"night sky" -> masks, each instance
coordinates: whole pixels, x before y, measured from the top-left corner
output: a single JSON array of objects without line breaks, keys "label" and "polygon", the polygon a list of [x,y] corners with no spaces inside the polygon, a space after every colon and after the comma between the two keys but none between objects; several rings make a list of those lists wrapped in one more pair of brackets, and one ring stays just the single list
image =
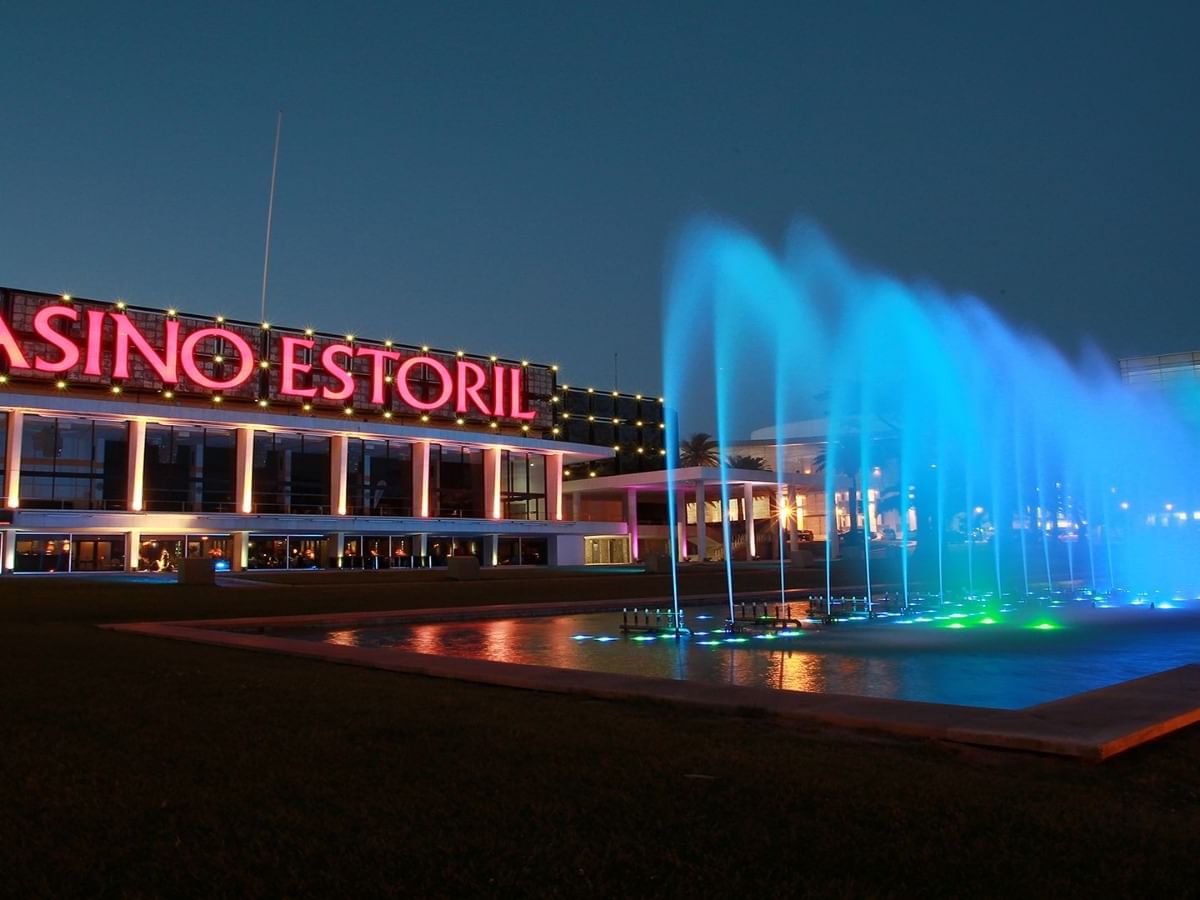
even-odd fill
[{"label": "night sky", "polygon": [[562,364],[568,383],[612,388],[614,351],[620,353],[620,389],[658,393],[663,263],[674,236],[690,215],[717,212],[777,243],[795,214],[813,216],[858,260],[986,298],[1017,323],[1044,332],[1070,353],[1089,335],[1114,356],[1200,348],[1198,217],[1200,213],[1200,64],[1197,4],[554,3],[364,4],[17,4],[6,6],[0,92],[0,284],[256,319],[276,108],[284,111],[268,317],[277,322]]}]

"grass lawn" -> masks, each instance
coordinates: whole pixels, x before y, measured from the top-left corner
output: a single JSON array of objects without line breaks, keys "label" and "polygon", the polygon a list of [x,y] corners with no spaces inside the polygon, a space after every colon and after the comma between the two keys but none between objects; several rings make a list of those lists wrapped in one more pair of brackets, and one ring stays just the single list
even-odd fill
[{"label": "grass lawn", "polygon": [[[4,578],[0,590],[0,896],[298,896],[303,895],[722,896],[741,891],[788,896],[1173,896],[1195,894],[1200,884],[1200,729],[1192,728],[1098,766],[931,743],[870,737],[645,703],[612,702],[465,684],[100,631],[94,622],[431,606],[537,599],[650,596],[664,591],[661,576],[518,573],[457,585],[433,575],[288,578],[262,589],[203,589],[124,581]],[[719,589],[716,572],[688,576],[685,591]],[[742,587],[770,587],[771,573],[746,572]]]}]

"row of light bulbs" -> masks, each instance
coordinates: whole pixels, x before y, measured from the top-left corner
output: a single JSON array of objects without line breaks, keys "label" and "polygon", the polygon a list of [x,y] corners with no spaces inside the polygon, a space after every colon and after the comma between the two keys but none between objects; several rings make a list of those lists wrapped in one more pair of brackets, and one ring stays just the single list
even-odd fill
[{"label": "row of light bulbs", "polygon": [[[123,300],[118,299],[112,304],[114,308],[120,311],[127,309],[127,303]],[[163,311],[170,319],[179,315],[178,310],[174,308],[167,308]],[[306,326],[303,330],[305,337],[312,337],[316,334],[315,329]],[[213,320],[218,324],[223,324],[227,321],[225,315],[216,315]],[[271,323],[265,321],[260,323],[260,330],[267,331],[272,328]],[[353,333],[344,335],[344,339],[349,343],[353,343],[357,339]],[[73,301],[72,295],[65,293],[60,295],[63,301],[69,303]],[[387,339],[383,341],[385,347],[393,347],[395,342],[391,339]],[[457,358],[464,358],[467,354],[462,350],[456,350],[455,354]],[[420,351],[427,353],[431,351],[431,347],[427,345],[420,345]],[[500,358],[496,355],[489,355],[490,362],[499,362]],[[520,365],[527,368],[530,364],[529,360],[521,360]],[[553,364],[548,367],[554,372],[558,372],[558,364]],[[266,369],[269,364],[265,361],[259,364]],[[218,356],[214,361],[222,362]]]}]

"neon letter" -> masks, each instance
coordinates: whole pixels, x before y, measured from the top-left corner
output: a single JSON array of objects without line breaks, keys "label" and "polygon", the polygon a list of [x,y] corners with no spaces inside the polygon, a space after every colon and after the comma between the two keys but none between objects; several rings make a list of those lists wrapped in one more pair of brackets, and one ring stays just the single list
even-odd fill
[{"label": "neon letter", "polygon": [[99,310],[87,310],[86,357],[84,374],[91,376],[102,376],[101,359],[104,325],[106,312]]},{"label": "neon letter", "polygon": [[345,344],[331,344],[324,348],[321,355],[321,363],[326,372],[333,376],[343,386],[339,389],[333,391],[327,386],[322,387],[321,395],[324,399],[333,400],[345,400],[353,395],[355,386],[353,377],[348,370],[338,364],[335,357],[342,355],[353,357],[355,349]]},{"label": "neon letter", "polygon": [[146,339],[126,315],[122,314],[112,316],[115,326],[115,341],[113,378],[129,378],[129,346],[131,342],[163,382],[167,384],[176,384],[178,380],[177,366],[179,322],[173,319],[168,319],[165,324],[164,351],[161,357],[157,351]]},{"label": "neon letter", "polygon": [[[254,354],[248,342],[238,334],[221,327],[205,327],[192,332],[184,339],[181,350],[180,359],[184,372],[191,381],[203,388],[214,390],[224,390],[236,387],[247,381],[254,369]],[[238,357],[238,371],[232,378],[221,381],[211,378],[201,370],[195,359],[195,347],[200,341],[212,337],[217,337],[229,342],[235,347]]]},{"label": "neon letter", "polygon": [[0,317],[0,347],[7,355],[12,368],[30,369],[30,365],[6,322]]},{"label": "neon letter", "polygon": [[491,415],[491,411],[486,401],[481,397],[479,391],[487,384],[487,374],[483,367],[477,363],[466,360],[458,360],[457,365],[457,393],[456,412],[461,413],[468,413],[468,399],[480,411],[485,415]]},{"label": "neon letter", "polygon": [[533,420],[536,416],[536,412],[522,408],[525,395],[522,376],[523,368],[513,368],[511,382],[511,416],[519,420]]},{"label": "neon letter", "polygon": [[53,305],[41,308],[34,317],[34,331],[43,339],[58,349],[63,356],[56,362],[51,362],[38,355],[34,356],[34,369],[46,372],[66,372],[78,363],[81,351],[72,339],[52,329],[52,320],[63,316],[73,322],[78,321],[79,314],[77,309],[62,305]]},{"label": "neon letter", "polygon": [[295,375],[311,372],[312,365],[297,362],[295,358],[295,348],[313,349],[314,340],[284,336],[281,339],[281,366],[280,393],[287,396],[310,398],[316,396],[317,388],[300,388],[295,385]]},{"label": "neon letter", "polygon": [[501,417],[505,415],[506,397],[505,387],[507,367],[497,365],[493,365],[493,378],[492,395],[494,402],[494,416]]},{"label": "neon letter", "polygon": [[371,403],[381,405],[385,403],[385,370],[384,359],[390,359],[397,362],[400,358],[399,352],[369,347],[360,347],[357,352],[358,356],[372,358],[372,386]]},{"label": "neon letter", "polygon": [[[396,387],[403,401],[416,409],[427,411],[443,406],[452,396],[454,387],[451,375],[447,367],[437,360],[426,355],[407,358],[400,366],[395,377]],[[435,371],[441,381],[441,391],[433,401],[429,402],[418,399],[413,393],[408,381],[410,370],[417,365],[426,365]]]}]

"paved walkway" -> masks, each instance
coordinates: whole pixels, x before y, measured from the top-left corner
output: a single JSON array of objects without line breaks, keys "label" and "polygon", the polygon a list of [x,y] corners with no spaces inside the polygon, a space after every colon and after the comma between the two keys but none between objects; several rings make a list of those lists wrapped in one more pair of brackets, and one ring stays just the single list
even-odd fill
[{"label": "paved walkway", "polygon": [[[753,710],[784,718],[849,728],[1099,761],[1200,720],[1200,665],[1193,664],[1021,710],[1007,710],[824,693],[812,693],[693,682],[441,656],[388,649],[352,647],[295,640],[265,634],[269,628],[323,624],[363,627],[372,624],[504,616],[536,610],[541,614],[614,607],[613,600],[555,606],[529,604],[470,608],[158,623],[106,625],[106,629],[243,649],[285,654],[366,667],[524,689],[580,694],[615,699],[648,698],[737,713]],[[619,605],[645,605],[643,601],[625,601]]]}]

